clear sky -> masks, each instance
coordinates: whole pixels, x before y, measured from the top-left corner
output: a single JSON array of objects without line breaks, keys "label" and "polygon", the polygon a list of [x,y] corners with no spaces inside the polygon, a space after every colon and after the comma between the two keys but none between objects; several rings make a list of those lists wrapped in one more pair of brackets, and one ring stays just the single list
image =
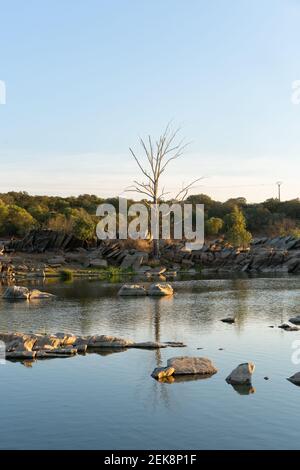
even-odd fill
[{"label": "clear sky", "polygon": [[259,201],[276,195],[275,181],[283,180],[283,199],[299,197],[300,105],[291,104],[292,82],[300,79],[300,0],[110,0],[0,0],[0,79],[5,81],[7,90],[6,105],[0,105],[0,191],[25,190],[33,194],[68,194],[95,193],[103,196],[118,195],[139,175],[127,148],[136,144],[139,136],[159,134],[169,120],[182,127],[182,134],[192,142],[181,161],[175,161],[163,183],[172,190],[198,176],[206,176],[202,186],[195,189],[194,193],[204,192],[220,200],[245,195],[249,201]]}]

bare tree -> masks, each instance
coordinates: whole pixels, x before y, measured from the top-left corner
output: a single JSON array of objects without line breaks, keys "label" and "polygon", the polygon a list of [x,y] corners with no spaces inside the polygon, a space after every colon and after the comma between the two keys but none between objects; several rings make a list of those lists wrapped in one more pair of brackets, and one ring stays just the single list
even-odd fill
[{"label": "bare tree", "polygon": [[[159,204],[166,195],[170,194],[170,192],[166,192],[164,187],[160,188],[160,178],[166,170],[170,162],[177,159],[182,156],[185,149],[190,143],[185,143],[184,139],[177,141],[177,139],[180,128],[173,130],[169,123],[165,130],[158,140],[153,140],[149,134],[147,140],[140,138],[140,142],[142,149],[142,157],[137,156],[132,148],[129,149],[139,168],[145,179],[144,181],[134,181],[134,184],[127,189],[127,191],[136,192],[149,199],[152,204]],[[198,178],[182,188],[172,200],[175,201],[183,201],[187,196],[190,189],[202,178]],[[159,240],[153,239],[153,256],[159,258]]]}]

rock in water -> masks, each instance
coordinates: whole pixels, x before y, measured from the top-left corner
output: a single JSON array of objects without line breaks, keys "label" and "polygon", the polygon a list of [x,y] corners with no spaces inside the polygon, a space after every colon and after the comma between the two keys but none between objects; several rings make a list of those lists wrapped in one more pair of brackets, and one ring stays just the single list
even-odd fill
[{"label": "rock in water", "polygon": [[29,295],[29,299],[31,300],[36,299],[44,299],[56,297],[53,294],[45,292],[42,292],[36,289],[35,289],[31,291],[30,291]]},{"label": "rock in water", "polygon": [[28,300],[30,292],[28,291],[30,290],[25,287],[17,286],[9,286],[11,287],[7,287],[3,295],[3,299],[12,300]]},{"label": "rock in water", "polygon": [[235,319],[232,317],[227,317],[220,320],[222,321],[222,322],[231,324],[235,323]]},{"label": "rock in water", "polygon": [[248,363],[243,363],[238,366],[231,373],[226,379],[226,382],[233,385],[239,385],[246,384],[251,385],[251,383],[252,375],[255,369],[255,367],[254,363],[250,362]]},{"label": "rock in water", "polygon": [[114,336],[100,335],[94,335],[96,336],[91,336],[88,341],[88,348],[120,348],[120,349],[129,347],[134,345],[134,342],[131,340],[115,337]]},{"label": "rock in water", "polygon": [[168,359],[167,363],[167,367],[174,368],[174,376],[177,375],[200,374],[198,375],[212,375],[218,372],[213,363],[208,358],[202,357],[194,357],[182,356],[180,357],[175,357]]},{"label": "rock in water", "polygon": [[292,383],[296,385],[300,386],[300,372],[297,373],[292,376],[286,379],[288,380]]},{"label": "rock in water", "polygon": [[159,368],[155,368],[152,373],[151,376],[156,379],[161,379],[167,377],[169,377],[173,375],[175,371],[175,369],[171,367],[157,367]]},{"label": "rock in water", "polygon": [[157,342],[147,341],[149,342],[141,342],[133,343],[133,344],[129,346],[133,348],[148,349],[156,349],[165,348],[169,345],[163,343]]},{"label": "rock in water", "polygon": [[6,352],[6,359],[34,359],[36,356],[36,352],[34,351],[9,351],[11,352]]},{"label": "rock in water", "polygon": [[300,315],[295,316],[297,317],[293,317],[289,319],[290,322],[297,325],[300,325]]},{"label": "rock in water", "polygon": [[287,323],[283,323],[283,324],[278,326],[278,328],[282,329],[286,331],[299,331],[299,328],[297,326],[291,325]]},{"label": "rock in water", "polygon": [[168,296],[173,295],[174,292],[172,286],[169,284],[152,284],[149,288],[148,295],[151,296]]},{"label": "rock in water", "polygon": [[146,296],[147,293],[144,287],[140,285],[132,285],[124,284],[120,289],[118,293],[118,295],[123,296]]}]

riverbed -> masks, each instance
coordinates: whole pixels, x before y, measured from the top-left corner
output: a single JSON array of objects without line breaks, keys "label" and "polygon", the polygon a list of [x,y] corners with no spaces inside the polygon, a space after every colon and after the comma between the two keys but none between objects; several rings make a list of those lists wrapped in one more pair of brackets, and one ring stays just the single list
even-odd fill
[{"label": "riverbed", "polygon": [[[0,300],[0,331],[16,331],[48,333],[65,332],[84,335],[97,334],[109,334],[139,341],[183,341],[188,347],[153,350],[141,350],[107,351],[61,359],[42,360],[30,363],[8,362],[0,365],[0,410],[1,416],[0,449],[299,449],[300,421],[300,388],[285,379],[300,370],[300,364],[292,363],[293,342],[300,339],[300,332],[287,332],[278,328],[279,324],[300,313],[300,277],[244,277],[188,279],[173,283],[176,295],[170,298],[121,298],[116,295],[121,284],[98,281],[51,282],[34,286],[57,295],[54,300],[7,302]],[[172,383],[160,383],[149,376],[155,367],[166,364],[167,358],[180,355],[204,356],[211,359],[219,370],[217,374],[207,379],[176,380]],[[251,393],[242,393],[226,383],[225,378],[240,362],[253,361],[256,366]],[[236,322],[232,325],[221,323],[221,318],[234,315]]]}]

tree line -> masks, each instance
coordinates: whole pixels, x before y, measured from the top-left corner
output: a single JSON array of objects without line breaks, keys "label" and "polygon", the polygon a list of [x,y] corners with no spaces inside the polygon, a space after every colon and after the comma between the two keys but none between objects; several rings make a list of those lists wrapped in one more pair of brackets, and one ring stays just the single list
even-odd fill
[{"label": "tree line", "polygon": [[[118,210],[118,198],[110,198],[106,199],[93,195],[84,194],[76,197],[42,196],[34,196],[24,192],[10,192],[0,194],[0,237],[22,237],[30,230],[36,228],[45,228],[72,233],[82,240],[95,240],[95,232],[98,219],[96,215],[97,206],[103,203],[110,203]],[[224,234],[233,244],[238,244],[238,241],[234,241],[238,232],[242,230],[241,243],[247,244],[251,236],[267,236],[292,235],[300,238],[300,199],[280,202],[276,199],[269,199],[260,203],[247,203],[246,199],[242,197],[229,199],[225,202],[217,201],[205,194],[189,195],[183,202],[195,204],[205,204],[205,232],[207,237],[217,237]],[[128,206],[136,201],[128,200]]]}]

